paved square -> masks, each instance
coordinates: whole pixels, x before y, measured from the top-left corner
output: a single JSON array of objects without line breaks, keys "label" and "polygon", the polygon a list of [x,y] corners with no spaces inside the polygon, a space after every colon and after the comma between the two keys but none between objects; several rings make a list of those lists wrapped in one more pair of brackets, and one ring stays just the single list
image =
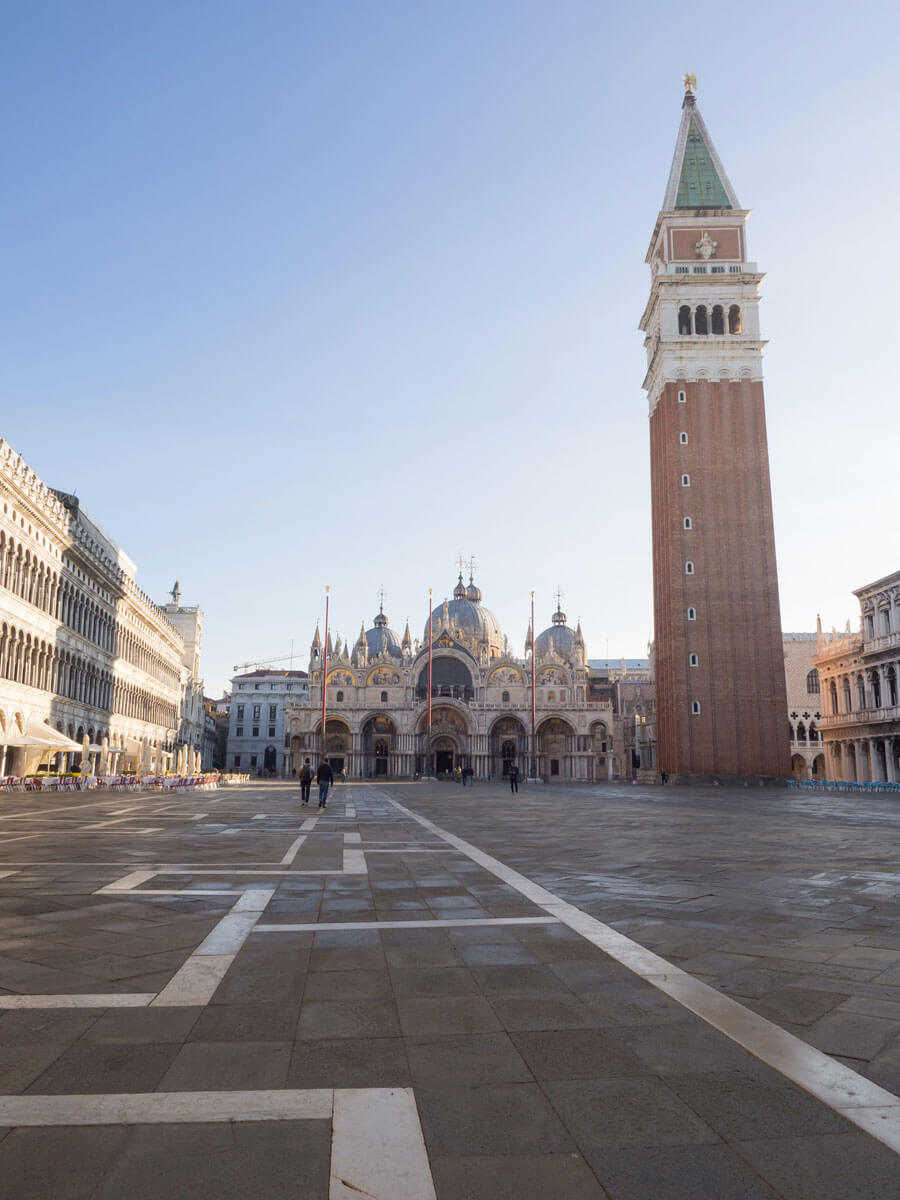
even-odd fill
[{"label": "paved square", "polygon": [[144,794],[123,818],[120,795],[6,796],[0,813],[0,1196],[47,1198],[208,1195],[415,1200],[623,1198],[900,1197],[900,876],[896,864],[900,811],[884,797],[807,797],[786,791],[523,785],[517,797],[500,785],[350,784],[337,787],[326,813],[309,816],[292,784],[270,783],[195,795]]}]

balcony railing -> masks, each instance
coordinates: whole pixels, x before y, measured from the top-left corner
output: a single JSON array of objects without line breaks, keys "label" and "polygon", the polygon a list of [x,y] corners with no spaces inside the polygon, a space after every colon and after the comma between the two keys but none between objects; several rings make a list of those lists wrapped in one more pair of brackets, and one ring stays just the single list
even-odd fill
[{"label": "balcony railing", "polygon": [[865,708],[843,713],[824,715],[819,719],[819,727],[830,729],[846,725],[856,725],[869,723],[896,722],[900,721],[900,705],[894,705],[875,708]]}]

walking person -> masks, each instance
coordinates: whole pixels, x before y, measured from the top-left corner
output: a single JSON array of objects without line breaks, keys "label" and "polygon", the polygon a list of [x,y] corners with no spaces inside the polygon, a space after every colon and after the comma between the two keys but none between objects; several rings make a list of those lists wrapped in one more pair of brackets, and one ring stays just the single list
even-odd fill
[{"label": "walking person", "polygon": [[319,792],[319,800],[318,807],[324,809],[326,806],[328,791],[330,786],[333,781],[333,772],[327,760],[323,759],[320,764],[317,771],[316,776]]},{"label": "walking person", "polygon": [[301,798],[303,806],[309,803],[311,784],[313,775],[310,758],[306,757],[300,772]]},{"label": "walking person", "polygon": [[517,766],[511,762],[508,774],[510,783],[511,792],[518,793],[518,785],[519,775]]}]

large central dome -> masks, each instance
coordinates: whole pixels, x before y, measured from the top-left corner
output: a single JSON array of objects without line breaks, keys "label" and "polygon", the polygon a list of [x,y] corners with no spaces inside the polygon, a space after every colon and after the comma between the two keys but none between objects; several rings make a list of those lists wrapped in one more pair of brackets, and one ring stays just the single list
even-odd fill
[{"label": "large central dome", "polygon": [[428,644],[431,632],[436,636],[445,629],[453,635],[457,629],[464,640],[488,643],[489,647],[498,653],[502,652],[502,634],[496,617],[481,604],[481,593],[471,580],[467,589],[460,574],[451,600],[446,600],[433,611],[431,629],[426,621],[423,641]]}]

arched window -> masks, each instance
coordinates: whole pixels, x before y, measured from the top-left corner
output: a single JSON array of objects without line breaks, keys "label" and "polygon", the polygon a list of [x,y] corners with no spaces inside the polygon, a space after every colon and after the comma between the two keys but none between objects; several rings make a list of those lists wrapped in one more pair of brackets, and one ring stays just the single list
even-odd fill
[{"label": "arched window", "polygon": [[741,311],[738,305],[732,305],[729,309],[728,319],[729,333],[734,334],[740,334],[742,331],[742,326]]},{"label": "arched window", "polygon": [[847,712],[852,712],[852,704],[850,684],[848,677],[843,677],[843,689],[844,711]]},{"label": "arched window", "polygon": [[685,562],[685,575],[694,575],[694,565],[692,561],[689,560]]},{"label": "arched window", "polygon": [[387,703],[388,699],[388,694],[385,690],[380,693],[380,699],[382,703]]},{"label": "arched window", "polygon": [[858,674],[856,678],[857,698],[859,710],[867,708],[866,702],[865,688],[862,674]]},{"label": "arched window", "polygon": [[832,679],[830,682],[830,690],[831,712],[833,715],[838,713],[837,691],[836,682]]},{"label": "arched window", "polygon": [[679,437],[679,443],[682,445],[688,445],[688,436],[687,432],[681,431]]},{"label": "arched window", "polygon": [[554,703],[556,698],[554,691],[549,691],[547,694],[548,703]]},{"label": "arched window", "polygon": [[697,667],[699,664],[699,658],[697,653],[689,653],[689,667]]},{"label": "arched window", "polygon": [[690,474],[682,474],[681,479],[681,483],[682,487],[690,487],[691,485]]},{"label": "arched window", "polygon": [[679,308],[678,329],[680,335],[690,335],[692,332],[691,311],[689,305],[683,305]]},{"label": "arched window", "polygon": [[688,516],[683,518],[683,528],[686,530],[692,530],[692,518]]},{"label": "arched window", "polygon": [[820,684],[819,675],[817,669],[813,668],[807,675],[806,680],[806,689],[808,694],[818,694],[820,691]]},{"label": "arched window", "polygon": [[721,335],[725,333],[724,324],[724,311],[722,305],[715,305],[712,310],[711,323],[711,333]]},{"label": "arched window", "polygon": [[802,742],[806,740],[806,730],[805,726],[802,721],[798,723],[796,736],[798,741]]},{"label": "arched window", "polygon": [[687,621],[696,621],[696,609],[692,606],[687,608]]},{"label": "arched window", "polygon": [[697,307],[695,315],[695,332],[699,335],[704,335],[708,334],[707,308],[703,304]]},{"label": "arched window", "polygon": [[502,703],[510,703],[510,694],[507,690],[502,693]]},{"label": "arched window", "polygon": [[677,397],[679,403],[686,403],[687,398],[686,395],[686,391],[680,390]]},{"label": "arched window", "polygon": [[819,732],[814,721],[811,721],[808,732],[808,737],[810,742],[815,742],[819,740]]},{"label": "arched window", "polygon": [[336,694],[336,698],[337,702],[342,702],[344,699],[344,694],[342,690],[338,690]]},{"label": "arched window", "polygon": [[691,715],[700,715],[701,711],[701,706],[699,701],[695,700],[691,702]]}]

